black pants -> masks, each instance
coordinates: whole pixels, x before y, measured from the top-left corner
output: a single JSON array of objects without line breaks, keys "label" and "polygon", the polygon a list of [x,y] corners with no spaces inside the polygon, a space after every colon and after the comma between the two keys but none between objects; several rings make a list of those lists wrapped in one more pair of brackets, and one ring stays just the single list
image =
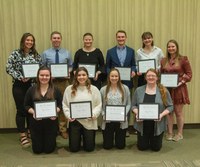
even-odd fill
[{"label": "black pants", "polygon": [[79,122],[75,120],[75,121],[69,123],[69,148],[71,152],[76,152],[80,150],[81,148],[81,140],[83,140],[83,149],[88,152],[90,152],[94,150],[95,148],[95,130],[89,130],[83,127]]},{"label": "black pants", "polygon": [[103,132],[103,148],[105,149],[109,149],[113,148],[114,145],[114,141],[115,143],[116,148],[120,149],[124,149],[126,145],[126,129],[121,129],[120,127],[120,123],[118,122],[109,122],[111,123],[106,123],[105,131],[104,129]]},{"label": "black pants", "polygon": [[32,148],[33,152],[37,154],[42,153],[50,153],[54,151],[56,146],[56,141],[58,125],[58,120],[50,120],[49,118],[40,120],[36,120],[32,117],[30,117],[30,128],[32,143]]},{"label": "black pants", "polygon": [[[22,133],[26,132],[27,129],[29,129],[29,115],[27,111],[25,111],[24,105],[24,101],[25,95],[28,89],[31,85],[31,83],[30,82],[24,83],[20,81],[15,81],[12,88],[12,92],[16,107],[17,111],[16,116],[16,123],[18,131],[18,132]],[[27,122],[27,126],[26,128],[26,124]]]},{"label": "black pants", "polygon": [[138,149],[142,151],[144,150],[151,149],[153,151],[159,151],[161,149],[162,145],[163,136],[164,132],[157,136],[154,136],[154,121],[144,121],[143,124],[143,134],[142,136],[140,132],[137,133],[137,145]]}]

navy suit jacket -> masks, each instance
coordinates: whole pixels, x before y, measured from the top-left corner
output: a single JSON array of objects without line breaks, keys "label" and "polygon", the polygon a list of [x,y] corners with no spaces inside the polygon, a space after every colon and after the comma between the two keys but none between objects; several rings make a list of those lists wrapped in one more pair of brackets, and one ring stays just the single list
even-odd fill
[{"label": "navy suit jacket", "polygon": [[[112,48],[107,51],[106,60],[106,70],[107,74],[109,73],[111,68],[118,67],[122,67],[119,60],[117,53],[117,46],[116,46]],[[126,48],[127,53],[126,56],[124,64],[123,68],[124,67],[131,67],[131,71],[137,72],[136,71],[135,55],[135,51],[131,48],[127,46],[125,46]],[[123,83],[129,87],[130,90],[133,86],[133,82],[132,80],[130,81],[123,81]]]}]

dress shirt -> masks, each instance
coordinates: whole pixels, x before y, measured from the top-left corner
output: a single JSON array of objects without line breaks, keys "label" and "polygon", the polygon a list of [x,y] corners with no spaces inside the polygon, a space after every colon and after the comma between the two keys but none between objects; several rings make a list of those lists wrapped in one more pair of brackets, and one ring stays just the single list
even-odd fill
[{"label": "dress shirt", "polygon": [[[55,63],[56,48],[55,50],[55,48],[51,48],[49,49],[48,49],[42,53],[42,60],[43,64],[48,66],[53,63]],[[72,67],[73,62],[72,61],[71,57],[70,52],[62,48],[57,49],[60,51],[58,51],[59,57],[59,63],[66,63],[70,66],[68,67]]]},{"label": "dress shirt", "polygon": [[155,59],[156,67],[156,69],[160,69],[160,64],[161,60],[164,56],[164,55],[161,49],[155,46],[154,45],[151,52],[147,54],[148,53],[145,53],[143,48],[138,49],[137,52],[136,57],[136,61],[141,60]]},{"label": "dress shirt", "polygon": [[124,66],[124,64],[126,56],[126,47],[125,46],[121,47],[118,46],[117,49],[117,53],[121,66]]}]

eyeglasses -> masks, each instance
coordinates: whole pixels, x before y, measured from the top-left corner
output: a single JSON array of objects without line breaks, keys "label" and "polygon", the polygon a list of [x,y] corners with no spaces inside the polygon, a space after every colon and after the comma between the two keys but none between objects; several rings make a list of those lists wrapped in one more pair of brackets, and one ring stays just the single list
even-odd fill
[{"label": "eyeglasses", "polygon": [[150,77],[154,78],[158,77],[155,75],[147,75],[146,77],[150,78]]}]

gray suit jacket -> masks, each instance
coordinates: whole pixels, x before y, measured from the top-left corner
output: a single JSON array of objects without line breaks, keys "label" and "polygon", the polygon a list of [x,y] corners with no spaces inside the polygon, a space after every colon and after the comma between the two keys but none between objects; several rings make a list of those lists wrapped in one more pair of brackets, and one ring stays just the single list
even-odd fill
[{"label": "gray suit jacket", "polygon": [[[169,110],[170,114],[173,110],[173,105],[171,97],[169,92],[167,90],[167,106],[164,106],[163,102],[162,101],[161,94],[159,89],[157,86],[156,91],[155,103],[159,103],[159,113],[162,113],[165,109]],[[132,101],[132,109],[137,108],[139,103],[143,103],[144,97],[145,95],[146,85],[144,85],[142,86],[137,88],[134,93]],[[156,120],[154,130],[155,128],[154,135],[157,136],[159,135],[166,130],[167,126],[167,122],[166,117],[163,117],[161,121],[157,121]],[[140,122],[135,121],[134,124],[134,128],[141,133],[142,136],[143,134],[143,123],[142,121]]]}]

